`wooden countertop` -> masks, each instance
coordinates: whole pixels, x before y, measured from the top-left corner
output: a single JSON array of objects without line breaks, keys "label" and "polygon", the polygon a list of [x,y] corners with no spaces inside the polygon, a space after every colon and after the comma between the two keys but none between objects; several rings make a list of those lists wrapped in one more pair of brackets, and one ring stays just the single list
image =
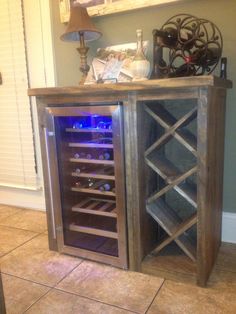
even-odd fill
[{"label": "wooden countertop", "polygon": [[100,84],[82,85],[67,87],[60,87],[38,88],[31,88],[27,91],[29,96],[36,96],[41,97],[45,96],[72,95],[79,95],[94,94],[92,95],[110,93],[112,92],[117,93],[145,91],[155,91],[159,89],[168,88],[181,88],[192,87],[211,86],[221,88],[232,88],[232,82],[229,80],[222,79],[218,77],[209,75],[210,76],[195,76],[189,77],[173,78],[153,80],[149,80],[138,82],[119,83],[113,84]]}]

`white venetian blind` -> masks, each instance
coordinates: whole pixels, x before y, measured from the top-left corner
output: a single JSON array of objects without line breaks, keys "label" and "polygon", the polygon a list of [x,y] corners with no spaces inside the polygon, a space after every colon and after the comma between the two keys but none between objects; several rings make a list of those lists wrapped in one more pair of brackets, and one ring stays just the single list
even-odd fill
[{"label": "white venetian blind", "polygon": [[0,186],[9,186],[29,189],[33,189],[37,188],[37,176],[35,168],[35,161],[33,135],[29,97],[27,95],[28,82],[27,73],[24,31],[21,0],[16,0],[12,1],[6,0],[0,0],[0,71],[2,75],[2,85],[0,85]]}]

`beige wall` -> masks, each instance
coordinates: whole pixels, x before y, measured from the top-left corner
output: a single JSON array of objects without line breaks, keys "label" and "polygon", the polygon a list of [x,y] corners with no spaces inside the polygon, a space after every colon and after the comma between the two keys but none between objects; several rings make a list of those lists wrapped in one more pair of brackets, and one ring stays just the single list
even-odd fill
[{"label": "beige wall", "polygon": [[[144,38],[152,43],[152,32],[153,28],[160,28],[166,20],[176,14],[185,13],[208,19],[216,24],[222,32],[224,43],[223,55],[228,58],[228,78],[233,80],[236,74],[236,7],[236,0],[193,0],[163,7],[147,8],[126,13],[94,18],[94,22],[99,29],[103,32],[103,37],[99,40],[90,44],[90,57],[94,56],[97,47],[104,47],[109,45],[132,42],[135,41],[135,32],[137,28],[143,28]],[[236,142],[235,138],[236,130],[236,125],[235,121],[236,117],[236,94],[235,89],[228,91],[227,105],[225,151],[224,201],[224,211],[232,212],[236,212],[236,195],[235,191],[236,181]],[[54,40],[56,68],[58,85],[61,86],[76,85],[79,80],[79,58],[76,50],[77,44],[60,42],[59,36],[64,32],[65,26],[59,22],[59,14],[58,1],[51,0],[53,17],[53,36]],[[148,56],[151,62],[151,48]],[[218,75],[218,68],[215,74]]]}]

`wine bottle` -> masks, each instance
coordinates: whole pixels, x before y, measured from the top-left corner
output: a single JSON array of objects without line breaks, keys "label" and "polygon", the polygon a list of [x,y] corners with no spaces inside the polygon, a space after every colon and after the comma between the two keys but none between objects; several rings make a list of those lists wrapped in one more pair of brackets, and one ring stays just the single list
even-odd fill
[{"label": "wine bottle", "polygon": [[106,183],[102,185],[99,187],[100,192],[101,191],[110,191],[111,189],[111,185],[108,183]]},{"label": "wine bottle", "polygon": [[95,128],[102,129],[110,129],[108,130],[112,129],[112,125],[111,122],[107,122],[101,121],[97,124],[97,127]]},{"label": "wine bottle", "polygon": [[173,72],[169,74],[169,77],[182,77],[195,75],[196,71],[194,65],[187,63],[185,63],[180,66]]},{"label": "wine bottle", "polygon": [[144,53],[143,44],[142,34],[142,30],[141,29],[137,29],[136,31],[137,43],[137,49],[132,62],[130,65],[130,69],[132,73],[133,79],[131,80],[136,81],[148,80],[150,69],[150,63],[147,59]]},{"label": "wine bottle", "polygon": [[205,67],[208,66],[214,65],[217,61],[220,56],[221,51],[220,50],[219,48],[209,48],[205,49],[198,49],[193,52],[188,58],[189,58],[189,62],[193,63],[197,65]]},{"label": "wine bottle", "polygon": [[95,185],[95,180],[91,178],[88,178],[87,181],[87,187],[89,188],[93,187],[94,183]]},{"label": "wine bottle", "polygon": [[73,128],[76,129],[82,129],[88,127],[87,123],[85,122],[87,121],[81,120],[83,121],[78,121],[73,124]]},{"label": "wine bottle", "polygon": [[160,38],[163,45],[165,46],[172,47],[176,46],[176,45],[178,41],[178,33],[177,29],[176,29],[172,27],[167,27],[161,30],[154,30],[153,32],[156,36]]},{"label": "wine bottle", "polygon": [[75,159],[82,159],[86,157],[86,154],[83,152],[78,152],[80,153],[75,153],[74,156]]},{"label": "wine bottle", "polygon": [[107,151],[100,153],[98,157],[99,160],[107,160],[111,159],[111,156],[109,152]]},{"label": "wine bottle", "polygon": [[222,59],[221,57],[221,62],[220,73],[220,77],[224,79],[227,79],[227,58],[223,57]]},{"label": "wine bottle", "polygon": [[75,172],[78,174],[85,171],[87,169],[86,166],[81,166],[77,168],[76,167]]},{"label": "wine bottle", "polygon": [[93,159],[93,155],[91,153],[87,153],[86,155],[86,159]]},{"label": "wine bottle", "polygon": [[193,34],[188,31],[185,29],[180,29],[179,44],[183,45],[182,46],[182,49],[187,50],[189,50],[193,48],[195,40],[194,39]]}]

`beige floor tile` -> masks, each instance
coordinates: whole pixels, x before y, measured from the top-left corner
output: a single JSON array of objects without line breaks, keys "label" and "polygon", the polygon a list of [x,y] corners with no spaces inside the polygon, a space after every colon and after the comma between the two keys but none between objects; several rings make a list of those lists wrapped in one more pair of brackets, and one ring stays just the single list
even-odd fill
[{"label": "beige floor tile", "polygon": [[30,307],[34,303],[43,295],[50,289],[46,287],[38,284],[37,284],[21,279],[8,275],[2,274],[4,293],[6,306],[6,310],[8,314],[17,314],[22,313]]},{"label": "beige floor tile", "polygon": [[133,313],[128,311],[127,311],[91,300],[74,295],[59,291],[54,289],[52,290],[45,296],[39,301],[32,306],[26,313],[29,314],[33,314],[37,313],[44,314],[57,314],[61,313],[66,314],[123,314]]},{"label": "beige floor tile", "polygon": [[36,232],[40,233],[44,232],[47,228],[46,219],[46,213],[42,211],[32,210],[23,210],[19,212],[4,219],[0,220],[0,225],[3,225],[22,229]]},{"label": "beige floor tile", "polygon": [[19,246],[31,239],[37,235],[38,234],[30,231],[29,231],[11,228],[10,227],[0,226],[0,257],[4,255]]},{"label": "beige floor tile", "polygon": [[150,314],[191,314],[236,314],[236,302],[235,293],[228,293],[224,291],[197,287],[198,286],[189,285],[170,281],[166,280],[159,292],[152,305],[147,313]]},{"label": "beige floor tile", "polygon": [[12,215],[20,212],[24,210],[23,209],[11,206],[1,205],[0,203],[0,222],[8,217]]},{"label": "beige floor tile", "polygon": [[163,283],[163,279],[129,271],[125,271],[112,267],[92,262],[85,261],[78,267],[57,286],[57,288],[83,296],[91,298],[111,305],[115,305],[128,310],[135,311],[143,314],[148,307],[156,293],[162,284]]},{"label": "beige floor tile", "polygon": [[227,243],[223,243],[219,251],[218,257],[216,263],[216,267],[221,270],[231,271],[232,272],[236,272],[236,245],[234,244]]},{"label": "beige floor tile", "polygon": [[236,273],[232,272],[221,271],[216,268],[215,268],[212,273],[208,281],[207,286],[208,288],[215,289],[222,291],[226,291],[231,293],[235,293],[236,296]]},{"label": "beige floor tile", "polygon": [[13,251],[7,255],[0,259],[0,267],[4,273],[10,274],[39,283],[51,286],[53,286],[59,282],[62,278],[72,270],[80,263],[81,263],[81,259],[72,257],[48,250],[48,241],[46,235],[40,235],[18,248]]}]

